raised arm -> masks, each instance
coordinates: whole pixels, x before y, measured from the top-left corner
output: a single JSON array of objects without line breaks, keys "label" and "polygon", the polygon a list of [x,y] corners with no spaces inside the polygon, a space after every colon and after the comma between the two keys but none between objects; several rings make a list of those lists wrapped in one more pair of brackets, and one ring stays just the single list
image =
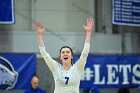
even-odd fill
[{"label": "raised arm", "polygon": [[77,62],[76,64],[80,72],[83,72],[84,70],[84,69],[86,62],[90,47],[91,35],[91,34],[93,30],[94,22],[92,18],[88,18],[87,21],[86,25],[83,25],[84,28],[86,33],[86,36],[84,48],[81,54],[80,58]]},{"label": "raised arm", "polygon": [[84,28],[86,32],[86,38],[85,43],[90,43],[92,30],[93,30],[94,22],[92,18],[88,18],[87,21],[86,25],[83,25]]},{"label": "raised arm", "polygon": [[38,43],[40,47],[45,47],[44,44],[44,43],[42,35],[45,30],[40,22],[37,22],[35,25],[35,27],[37,31],[38,39]]},{"label": "raised arm", "polygon": [[40,52],[41,54],[46,63],[54,75],[55,71],[56,72],[57,67],[56,63],[57,65],[57,62],[51,58],[51,57],[46,51],[43,39],[43,33],[45,30],[40,22],[37,22],[35,25],[36,31],[37,29],[38,41]]}]

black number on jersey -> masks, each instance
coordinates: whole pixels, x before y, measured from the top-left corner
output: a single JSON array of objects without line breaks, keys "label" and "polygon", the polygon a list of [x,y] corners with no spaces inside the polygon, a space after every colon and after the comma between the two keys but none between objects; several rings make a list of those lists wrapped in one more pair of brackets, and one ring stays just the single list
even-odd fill
[{"label": "black number on jersey", "polygon": [[69,77],[65,77],[66,80],[65,84],[68,85]]}]

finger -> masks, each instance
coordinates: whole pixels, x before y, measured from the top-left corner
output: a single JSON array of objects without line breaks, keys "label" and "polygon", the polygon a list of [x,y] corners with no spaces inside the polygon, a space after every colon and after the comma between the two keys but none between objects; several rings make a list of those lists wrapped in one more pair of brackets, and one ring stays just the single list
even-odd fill
[{"label": "finger", "polygon": [[90,19],[90,24],[93,25],[93,21],[94,20]]},{"label": "finger", "polygon": [[35,22],[35,28],[38,32],[38,22]]},{"label": "finger", "polygon": [[38,22],[35,23],[35,27],[37,30],[38,24]]},{"label": "finger", "polygon": [[87,26],[83,25],[84,28],[87,28],[85,27]]},{"label": "finger", "polygon": [[91,17],[89,17],[88,21],[89,19],[88,25],[91,25],[92,21],[91,23]]},{"label": "finger", "polygon": [[93,21],[91,17],[90,19],[90,24],[92,24],[92,20]]},{"label": "finger", "polygon": [[88,22],[87,25],[91,24],[90,23],[90,18],[88,18]]},{"label": "finger", "polygon": [[90,18],[90,25],[93,25],[94,23],[92,18]]},{"label": "finger", "polygon": [[36,25],[36,27],[39,27],[40,26],[40,22],[37,22]]},{"label": "finger", "polygon": [[94,22],[92,18],[92,26],[94,26]]},{"label": "finger", "polygon": [[38,22],[38,26],[40,27],[41,26],[41,22]]},{"label": "finger", "polygon": [[43,27],[42,23],[40,22],[38,22],[38,27],[42,29]]},{"label": "finger", "polygon": [[88,19],[87,17],[87,21],[86,25],[88,25]]},{"label": "finger", "polygon": [[42,29],[43,29],[43,27],[41,23],[42,22],[36,22],[36,28],[37,30]]},{"label": "finger", "polygon": [[89,21],[90,19],[90,23],[92,26],[92,21],[93,21],[91,17],[90,17]]}]

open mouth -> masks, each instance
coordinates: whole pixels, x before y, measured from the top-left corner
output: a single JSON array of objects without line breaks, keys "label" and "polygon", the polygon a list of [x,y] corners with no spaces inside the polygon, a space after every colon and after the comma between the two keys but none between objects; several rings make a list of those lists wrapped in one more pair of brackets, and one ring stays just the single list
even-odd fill
[{"label": "open mouth", "polygon": [[69,57],[64,57],[65,60],[69,59],[67,58]]}]

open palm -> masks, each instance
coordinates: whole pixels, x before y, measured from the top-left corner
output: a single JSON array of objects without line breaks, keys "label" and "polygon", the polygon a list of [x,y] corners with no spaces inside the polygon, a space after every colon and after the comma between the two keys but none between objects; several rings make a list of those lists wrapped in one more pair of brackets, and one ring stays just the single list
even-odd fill
[{"label": "open palm", "polygon": [[94,22],[92,18],[88,18],[87,21],[86,25],[83,25],[84,28],[86,32],[89,31],[87,32],[91,31],[90,32],[93,30]]},{"label": "open palm", "polygon": [[35,27],[38,32],[39,33],[43,33],[45,30],[40,22],[36,22],[35,25]]}]

